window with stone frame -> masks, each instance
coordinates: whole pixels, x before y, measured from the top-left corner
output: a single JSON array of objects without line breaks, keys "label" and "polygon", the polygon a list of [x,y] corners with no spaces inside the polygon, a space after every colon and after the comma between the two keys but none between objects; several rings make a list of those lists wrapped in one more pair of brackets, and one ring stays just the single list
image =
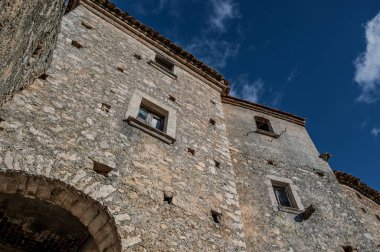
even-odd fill
[{"label": "window with stone frame", "polygon": [[143,105],[145,104],[141,104],[139,110],[137,117],[140,121],[141,120],[152,127],[161,131],[165,130],[164,129],[165,120],[165,116],[160,114],[145,106]]},{"label": "window with stone frame", "polygon": [[176,121],[176,111],[171,107],[167,104],[152,97],[144,93],[137,89],[132,96],[126,114],[126,120],[128,123],[130,125],[141,130],[146,133],[161,140],[166,143],[171,144],[175,141]]},{"label": "window with stone frame", "polygon": [[173,72],[174,70],[174,66],[175,66],[173,62],[165,57],[159,54],[156,54],[155,58],[155,62],[165,69],[170,72]]},{"label": "window with stone frame", "polygon": [[286,187],[274,186],[273,187],[273,188],[276,198],[278,205],[282,207],[294,208],[291,200],[289,196],[289,193]]},{"label": "window with stone frame", "polygon": [[260,130],[273,133],[273,129],[271,125],[269,120],[265,118],[261,117],[255,116],[255,120],[256,124],[258,130]]},{"label": "window with stone frame", "polygon": [[304,208],[299,197],[298,192],[299,188],[293,184],[292,180],[285,178],[279,177],[272,175],[267,175],[266,183],[268,186],[269,194],[274,210],[278,211],[278,210],[297,214],[304,210]]}]

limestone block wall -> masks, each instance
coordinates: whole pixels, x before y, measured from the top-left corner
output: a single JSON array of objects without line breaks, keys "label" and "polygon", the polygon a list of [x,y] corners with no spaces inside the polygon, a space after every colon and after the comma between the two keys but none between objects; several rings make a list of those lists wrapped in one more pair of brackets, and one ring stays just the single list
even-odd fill
[{"label": "limestone block wall", "polygon": [[[224,114],[219,92],[180,67],[176,67],[175,72],[178,78],[174,79],[148,64],[156,53],[123,30],[106,21],[105,17],[95,11],[90,11],[88,6],[80,6],[64,17],[52,63],[44,79],[38,79],[7,102],[0,110],[0,169],[4,171],[16,170],[61,181],[95,200],[105,207],[114,220],[123,251],[246,251],[240,209],[224,120]],[[129,125],[125,120],[125,114],[132,96],[137,89],[176,110],[176,142],[168,144]],[[107,248],[111,251],[117,251],[117,241],[104,242],[109,238],[98,232],[96,239],[101,251]],[[101,163],[113,169],[108,175],[104,176],[93,171],[93,165]],[[215,223],[211,215],[211,210],[222,213],[220,225]],[[165,193],[175,195],[171,205],[163,201]],[[209,123],[210,118],[216,121],[215,126]],[[188,151],[188,147],[195,151],[193,156]],[[169,95],[176,98],[175,102],[169,99]],[[140,59],[133,54],[141,55]]]},{"label": "limestone block wall", "polygon": [[0,92],[0,104],[2,103],[14,93],[37,77],[44,73],[52,59],[52,55],[60,25],[60,21],[64,11],[64,0],[53,0],[49,1],[43,0],[2,0],[0,3]]},{"label": "limestone block wall", "polygon": [[[247,251],[343,251],[343,246],[349,246],[360,251],[379,251],[374,237],[377,231],[362,221],[359,213],[352,206],[342,190],[328,164],[321,159],[305,128],[302,126],[275,116],[269,111],[260,112],[235,105],[224,103],[224,113],[229,136],[232,160],[236,175],[237,188],[244,226]],[[300,201],[305,208],[311,205],[317,210],[305,221],[300,214],[282,211],[272,205],[268,184],[268,176],[291,180],[298,194]],[[254,132],[257,127],[253,116],[259,116],[269,119],[275,133],[280,134],[280,138],[275,138]]]},{"label": "limestone block wall", "polygon": [[370,235],[379,249],[380,249],[380,206],[360,193],[353,189],[345,185],[341,185],[343,192],[349,197],[347,197],[350,201],[350,207],[354,209],[357,214],[359,218],[360,223],[366,227],[369,231]]}]

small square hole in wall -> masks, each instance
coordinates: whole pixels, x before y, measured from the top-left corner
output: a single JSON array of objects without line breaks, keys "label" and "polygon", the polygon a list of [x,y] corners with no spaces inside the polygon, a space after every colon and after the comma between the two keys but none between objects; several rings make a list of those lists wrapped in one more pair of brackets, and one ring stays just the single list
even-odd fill
[{"label": "small square hole in wall", "polygon": [[325,176],[324,172],[320,171],[316,171],[315,173],[320,177],[324,177]]},{"label": "small square hole in wall", "polygon": [[93,162],[93,170],[99,174],[104,176],[108,176],[109,172],[113,171],[112,170],[112,168],[104,164],[94,161]]},{"label": "small square hole in wall", "polygon": [[358,250],[355,249],[351,246],[341,246],[344,252],[353,252]]},{"label": "small square hole in wall", "polygon": [[173,199],[173,195],[169,194],[171,195],[168,194],[164,194],[164,202],[169,203],[167,204],[172,204]]},{"label": "small square hole in wall", "polygon": [[271,160],[267,160],[267,164],[272,165],[274,165],[274,162]]},{"label": "small square hole in wall", "polygon": [[215,167],[220,168],[220,162],[216,160],[214,160],[215,166]]},{"label": "small square hole in wall", "polygon": [[221,223],[221,219],[222,215],[221,213],[213,210],[211,210],[211,214],[212,218],[215,223],[219,224]]},{"label": "small square hole in wall", "polygon": [[89,29],[93,29],[94,28],[90,25],[82,21],[81,25],[85,27],[85,28],[91,30]]},{"label": "small square hole in wall", "polygon": [[214,119],[210,119],[209,122],[211,125],[215,126],[216,125],[216,121]]},{"label": "small square hole in wall", "polygon": [[48,76],[45,72],[44,74],[40,75],[38,78],[42,80],[46,80]]},{"label": "small square hole in wall", "polygon": [[133,54],[133,55],[136,59],[141,60],[142,58],[142,56],[136,53]]},{"label": "small square hole in wall", "polygon": [[187,148],[187,152],[191,155],[194,156],[195,154],[195,150],[190,148]]},{"label": "small square hole in wall", "polygon": [[364,213],[368,212],[363,208],[360,209],[364,212],[362,213]]},{"label": "small square hole in wall", "polygon": [[176,102],[176,98],[174,96],[170,95],[169,96],[169,100],[173,101],[171,102]]},{"label": "small square hole in wall", "polygon": [[122,72],[123,74],[124,70],[122,67],[118,66],[117,65],[116,69],[121,72]]},{"label": "small square hole in wall", "polygon": [[74,40],[72,40],[71,45],[79,49],[82,48],[84,47],[78,42]]},{"label": "small square hole in wall", "polygon": [[111,107],[110,105],[103,103],[102,102],[101,108],[102,110],[108,113],[110,111]]}]

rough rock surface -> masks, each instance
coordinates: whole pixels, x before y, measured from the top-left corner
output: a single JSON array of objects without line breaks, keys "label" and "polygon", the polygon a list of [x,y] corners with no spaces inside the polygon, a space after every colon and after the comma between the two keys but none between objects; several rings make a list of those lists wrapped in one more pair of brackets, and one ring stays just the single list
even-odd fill
[{"label": "rough rock surface", "polygon": [[[113,25],[83,7],[83,5],[64,16],[53,61],[46,80],[38,79],[7,102],[0,111],[2,132],[0,145],[1,161],[0,167],[4,170],[21,170],[27,173],[44,176],[65,182],[104,205],[113,216],[121,239],[123,250],[130,251],[245,251],[240,211],[230,156],[222,106],[219,92],[179,67],[176,67],[177,80],[172,78],[148,64],[149,60],[154,58],[155,52]],[[136,88],[175,109],[177,113],[176,140],[171,146],[125,123],[125,113]],[[93,171],[94,161],[114,168],[106,177]],[[222,222],[218,225],[212,220],[211,209],[222,213]],[[172,192],[174,196],[171,205],[164,201],[164,192]],[[216,126],[209,124],[210,117],[216,121]],[[187,148],[194,149],[194,156],[188,153]],[[220,161],[220,168],[215,167],[214,160]],[[175,103],[169,99],[169,94],[176,98]],[[141,60],[134,57],[135,53],[142,56]],[[111,108],[105,110],[102,103]]]},{"label": "rough rock surface", "polygon": [[64,0],[1,0],[0,3],[0,89],[0,103],[2,103],[14,93],[34,79],[44,73],[52,60],[52,56],[60,26],[60,22],[64,9]]},{"label": "rough rock surface", "polygon": [[[244,232],[248,251],[343,251],[343,246],[350,246],[361,251],[378,251],[379,230],[372,223],[376,221],[374,214],[370,220],[364,221],[359,211],[353,205],[336,179],[327,162],[321,159],[305,128],[299,125],[262,113],[224,103],[225,118],[231,145],[231,154],[236,175],[237,188],[244,226]],[[311,205],[316,209],[307,220],[300,220],[298,214],[278,210],[272,207],[267,184],[266,183],[268,174],[289,179],[297,186],[300,199],[305,208]],[[260,116],[269,119],[275,133],[280,134],[279,139],[257,133],[254,116]]]}]

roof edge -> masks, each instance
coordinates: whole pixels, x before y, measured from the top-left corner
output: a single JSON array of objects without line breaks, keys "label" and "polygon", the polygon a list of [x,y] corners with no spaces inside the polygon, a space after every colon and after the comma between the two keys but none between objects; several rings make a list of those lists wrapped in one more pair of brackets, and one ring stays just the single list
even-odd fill
[{"label": "roof edge", "polygon": [[80,2],[90,6],[93,8],[96,7],[104,11],[120,24],[122,23],[124,27],[144,40],[148,43],[155,47],[160,46],[159,49],[176,59],[178,62],[182,63],[184,67],[188,68],[197,74],[221,89],[221,93],[226,93],[229,88],[230,82],[214,69],[199,60],[193,55],[174,43],[170,40],[162,35],[157,31],[145,25],[132,16],[118,8],[108,0],[80,0]]},{"label": "roof edge", "polygon": [[231,96],[222,96],[222,103],[228,104],[244,108],[249,109],[267,114],[293,123],[297,124],[301,126],[305,126],[306,122],[306,119],[292,114],[275,109],[259,104],[251,102]]},{"label": "roof edge", "polygon": [[358,178],[350,174],[349,174],[339,171],[334,170],[334,172],[335,176],[340,184],[345,185],[355,190],[379,205],[380,205],[380,193],[376,190],[364,183]]}]

